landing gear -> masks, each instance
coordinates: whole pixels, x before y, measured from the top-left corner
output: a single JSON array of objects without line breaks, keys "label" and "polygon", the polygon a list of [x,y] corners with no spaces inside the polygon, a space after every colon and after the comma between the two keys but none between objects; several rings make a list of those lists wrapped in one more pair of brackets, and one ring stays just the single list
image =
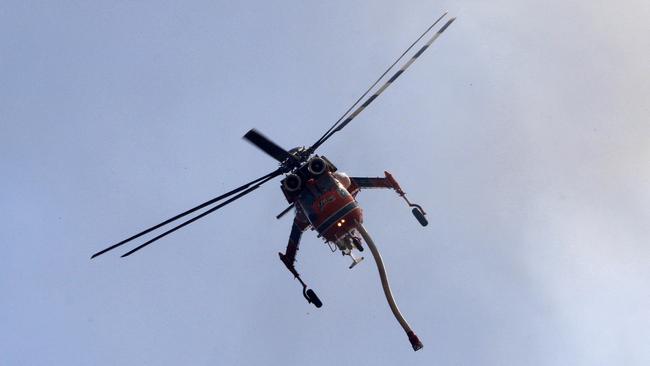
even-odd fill
[{"label": "landing gear", "polygon": [[398,183],[390,173],[384,171],[385,177],[383,178],[357,177],[350,178],[352,183],[351,193],[355,195],[363,188],[389,188],[394,189],[397,194],[405,200],[409,207],[413,207],[412,212],[418,221],[423,226],[427,226],[428,222],[425,217],[426,213],[420,205],[410,202],[405,193],[401,188]]},{"label": "landing gear", "polygon": [[306,289],[308,290],[304,291],[304,295],[308,302],[313,304],[318,308],[322,307],[322,303],[321,301],[316,294],[312,289]]},{"label": "landing gear", "polygon": [[412,212],[415,217],[422,226],[426,226],[428,225],[428,221],[424,215],[424,211],[418,206],[419,207],[414,207],[412,210]]},{"label": "landing gear", "polygon": [[355,236],[353,236],[352,239],[353,244],[355,248],[361,252],[364,250],[364,249],[362,245],[361,239]]},{"label": "landing gear", "polygon": [[321,308],[323,304],[316,294],[312,289],[308,289],[307,286],[301,278],[292,263],[283,253],[278,253],[281,260],[287,268],[295,277],[299,281],[303,288],[303,295],[308,302],[312,304],[317,308]]}]

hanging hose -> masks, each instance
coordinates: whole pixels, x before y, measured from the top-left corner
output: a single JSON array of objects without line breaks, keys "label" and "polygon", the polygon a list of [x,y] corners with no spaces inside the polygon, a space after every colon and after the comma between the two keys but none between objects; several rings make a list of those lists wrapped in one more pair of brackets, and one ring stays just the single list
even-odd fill
[{"label": "hanging hose", "polygon": [[415,352],[423,347],[423,345],[402,315],[393,297],[382,258],[377,248],[372,239],[361,223],[357,223],[357,229],[370,249],[376,263],[379,273],[385,295],[391,309],[395,317],[405,331]]}]

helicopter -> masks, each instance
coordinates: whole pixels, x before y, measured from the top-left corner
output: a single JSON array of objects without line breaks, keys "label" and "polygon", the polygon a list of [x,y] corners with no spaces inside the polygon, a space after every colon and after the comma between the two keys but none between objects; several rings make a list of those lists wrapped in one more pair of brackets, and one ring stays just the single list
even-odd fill
[{"label": "helicopter", "polygon": [[421,349],[423,344],[402,315],[393,298],[383,260],[373,240],[363,225],[363,210],[355,198],[361,190],[377,188],[392,189],[412,208],[412,213],[422,226],[427,226],[426,212],[420,205],[410,202],[395,178],[387,171],[383,177],[353,177],[339,171],[335,165],[324,156],[316,154],[316,150],[336,133],[344,128],[367,107],[411,65],[457,18],[451,18],[429,38],[427,42],[365,101],[359,104],[405,55],[447,15],[446,11],[414,41],[401,55],[311,147],[298,147],[286,150],[255,129],[251,129],[242,137],[279,162],[279,166],[269,173],[179,214],[93,254],[92,259],[202,209],[206,210],[190,219],[163,232],[125,253],[120,257],[126,257],[170,234],[208,215],[254,191],[264,184],[279,176],[284,176],[279,185],[289,206],[275,217],[280,219],[293,209],[295,213],[285,253],[278,252],[281,261],[302,286],[302,297],[319,309],[324,305],[313,289],[309,288],[294,266],[303,232],[309,229],[317,232],[333,252],[339,251],[352,259],[350,270],[364,259],[354,253],[364,251],[364,242],[370,250],[377,266],[385,296],[393,314],[405,332],[414,351]]}]

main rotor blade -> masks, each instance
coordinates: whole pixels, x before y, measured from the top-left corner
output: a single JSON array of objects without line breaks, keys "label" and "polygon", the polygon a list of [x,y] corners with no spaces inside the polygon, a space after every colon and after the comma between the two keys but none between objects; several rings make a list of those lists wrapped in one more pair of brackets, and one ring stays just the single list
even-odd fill
[{"label": "main rotor blade", "polygon": [[152,243],[168,235],[181,228],[186,226],[207,215],[232,202],[257,189],[263,184],[272,179],[276,176],[282,174],[282,171],[279,169],[274,172],[275,175],[270,175],[264,180],[251,187],[231,198],[206,211],[195,217],[191,219],[186,221],[179,225],[171,229],[166,231],[150,240],[127,252],[120,257],[125,257],[130,255],[138,251]]},{"label": "main rotor blade", "polygon": [[328,130],[324,133],[310,149],[310,153],[314,152],[314,151],[324,140],[330,133],[348,114],[384,77],[420,40],[449,13],[445,12],[418,37],[396,60],[390,65],[364,93],[350,106]]},{"label": "main rotor blade", "polygon": [[431,37],[427,43],[423,46],[388,80],[372,95],[361,105],[339,124],[338,123],[330,129],[330,132],[309,148],[309,153],[313,152],[333,135],[337,132],[341,130],[346,126],[381,94],[389,86],[400,76],[404,73],[409,66],[447,29],[455,20],[457,18],[451,18],[435,34]]},{"label": "main rotor blade", "polygon": [[282,173],[278,169],[266,175],[256,179],[239,187],[219,196],[205,202],[184,212],[179,214],[164,221],[115,244],[96,253],[91,256],[91,259],[96,257],[120,246],[128,242],[159,228],[185,216],[210,205],[239,192],[244,190],[252,185],[270,177],[274,177]]},{"label": "main rotor blade", "polygon": [[284,161],[291,156],[287,151],[279,146],[255,129],[250,129],[243,137],[266,153],[280,162]]}]

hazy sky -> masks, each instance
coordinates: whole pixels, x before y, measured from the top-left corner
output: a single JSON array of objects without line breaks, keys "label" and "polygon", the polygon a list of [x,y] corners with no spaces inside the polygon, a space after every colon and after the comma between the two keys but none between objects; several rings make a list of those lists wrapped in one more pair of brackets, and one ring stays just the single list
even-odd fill
[{"label": "hazy sky", "polygon": [[[649,1],[495,1],[325,2],[126,1],[60,2],[4,1],[0,7],[0,201],[0,365],[650,365],[650,50]],[[412,198],[427,209],[430,225],[422,229],[396,194],[388,191],[361,192],[366,224],[384,256],[398,304],[426,347],[415,354],[386,304],[371,258],[349,271],[349,259],[333,253],[311,232],[305,233],[297,267],[325,304],[320,310],[304,302],[300,287],[276,257],[285,248],[292,219],[274,219],[286,205],[276,180],[245,199],[178,232],[125,260],[120,251],[89,261],[91,253],[275,168],[275,162],[240,138],[254,126],[287,148],[312,144],[415,37],[446,9],[459,20],[394,84],[345,130],[320,150],[342,170],[356,176],[379,176],[388,169]]]}]

